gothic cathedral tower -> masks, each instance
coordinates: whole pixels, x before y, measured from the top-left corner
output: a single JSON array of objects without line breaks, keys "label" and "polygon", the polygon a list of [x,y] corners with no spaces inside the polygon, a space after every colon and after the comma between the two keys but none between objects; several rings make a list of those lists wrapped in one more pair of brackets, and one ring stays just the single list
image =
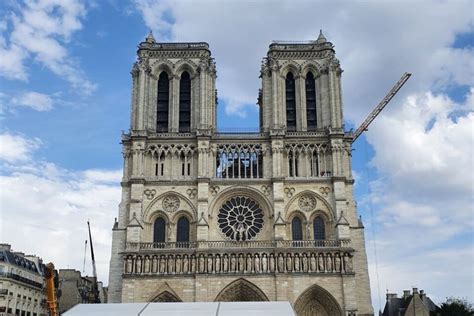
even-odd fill
[{"label": "gothic cathedral tower", "polygon": [[207,43],[156,43],[151,33],[138,47],[138,60],[132,68],[133,87],[130,133],[122,135],[124,167],[119,215],[114,225],[109,287],[109,302],[281,301],[290,301],[298,315],[374,315],[371,303],[363,225],[358,217],[353,194],[353,180],[351,172],[351,134],[344,132],[340,79],[342,71],[331,43],[321,34],[316,41],[301,43],[272,43],[262,63],[261,72],[262,85],[259,93],[260,117],[260,133],[221,133],[216,130],[216,67]]}]

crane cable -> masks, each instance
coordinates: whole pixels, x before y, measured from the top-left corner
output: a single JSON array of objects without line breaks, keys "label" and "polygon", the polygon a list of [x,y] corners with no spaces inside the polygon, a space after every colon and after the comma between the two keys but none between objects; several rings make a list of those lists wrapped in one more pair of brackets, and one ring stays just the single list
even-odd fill
[{"label": "crane cable", "polygon": [[372,192],[370,187],[370,183],[368,163],[368,142],[366,137],[364,142],[365,162],[366,160],[365,166],[365,170],[367,182],[367,188],[369,200],[368,201],[371,220],[371,226],[373,246],[375,259],[376,279],[377,286],[378,302],[379,312],[381,309],[381,305],[380,286],[378,266],[378,259],[376,241],[375,223],[373,211]]}]

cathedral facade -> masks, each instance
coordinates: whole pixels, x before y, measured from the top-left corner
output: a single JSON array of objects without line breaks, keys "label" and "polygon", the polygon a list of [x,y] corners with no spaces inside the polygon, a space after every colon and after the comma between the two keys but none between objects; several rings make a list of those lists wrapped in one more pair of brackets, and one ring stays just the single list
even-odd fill
[{"label": "cathedral facade", "polygon": [[273,42],[262,62],[260,74],[261,82],[258,98],[260,110],[260,131],[256,133],[219,132],[216,127],[216,68],[208,43],[157,43],[151,34],[138,46],[138,59],[131,72],[133,80],[130,132],[122,135],[124,167],[119,215],[114,225],[109,284],[109,302],[290,301],[298,315],[373,315],[371,302],[363,226],[358,216],[353,194],[354,181],[351,172],[351,134],[344,131],[340,80],[342,72],[332,44],[321,34],[317,40],[303,43]]}]

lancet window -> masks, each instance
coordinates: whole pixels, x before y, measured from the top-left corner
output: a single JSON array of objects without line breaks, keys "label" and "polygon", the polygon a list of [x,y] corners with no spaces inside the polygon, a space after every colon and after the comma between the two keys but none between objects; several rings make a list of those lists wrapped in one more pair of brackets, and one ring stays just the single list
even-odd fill
[{"label": "lancet window", "polygon": [[316,216],[313,222],[314,239],[317,240],[324,240],[325,238],[325,226],[324,219],[320,216]]},{"label": "lancet window", "polygon": [[219,145],[216,157],[216,177],[225,179],[232,178],[239,178],[244,179],[259,178],[263,178],[263,155],[261,145],[233,144]]},{"label": "lancet window", "polygon": [[177,223],[177,243],[181,242],[185,243],[190,241],[190,235],[189,233],[190,229],[189,225],[190,226],[188,218],[184,216],[180,217]]},{"label": "lancet window", "polygon": [[164,71],[159,75],[158,85],[157,108],[157,117],[156,126],[157,132],[168,132],[168,123],[169,117],[168,119],[169,107],[169,78],[167,73]]},{"label": "lancet window", "polygon": [[190,132],[191,110],[191,81],[189,73],[185,71],[182,73],[180,81],[179,104],[179,132]]},{"label": "lancet window", "polygon": [[166,241],[166,222],[162,217],[158,217],[155,221],[154,223],[153,230],[153,242],[157,242],[157,243]]},{"label": "lancet window", "polygon": [[303,236],[302,223],[301,219],[297,216],[295,216],[292,220],[291,226],[292,232],[292,240],[303,240]]},{"label": "lancet window", "polygon": [[296,108],[295,85],[294,75],[290,72],[288,72],[285,82],[286,102],[286,108],[287,130],[290,131],[296,131]]},{"label": "lancet window", "polygon": [[164,179],[187,179],[193,176],[194,161],[194,156],[195,148],[191,145],[186,144],[170,145],[153,144],[146,148],[145,167],[147,177],[148,176],[152,176]]},{"label": "lancet window", "polygon": [[316,100],[315,79],[311,71],[307,73],[305,82],[306,98],[306,105],[307,127],[307,131],[312,131],[316,130],[317,124]]}]

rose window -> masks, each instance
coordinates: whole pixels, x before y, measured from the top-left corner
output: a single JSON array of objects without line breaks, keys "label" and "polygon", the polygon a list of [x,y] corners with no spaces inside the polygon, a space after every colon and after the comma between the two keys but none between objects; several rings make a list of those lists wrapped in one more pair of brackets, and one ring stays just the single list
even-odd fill
[{"label": "rose window", "polygon": [[263,213],[258,203],[247,197],[241,196],[228,199],[220,208],[217,217],[219,227],[222,233],[232,240],[241,241],[250,240],[254,239],[263,227],[264,222],[263,219]]}]

